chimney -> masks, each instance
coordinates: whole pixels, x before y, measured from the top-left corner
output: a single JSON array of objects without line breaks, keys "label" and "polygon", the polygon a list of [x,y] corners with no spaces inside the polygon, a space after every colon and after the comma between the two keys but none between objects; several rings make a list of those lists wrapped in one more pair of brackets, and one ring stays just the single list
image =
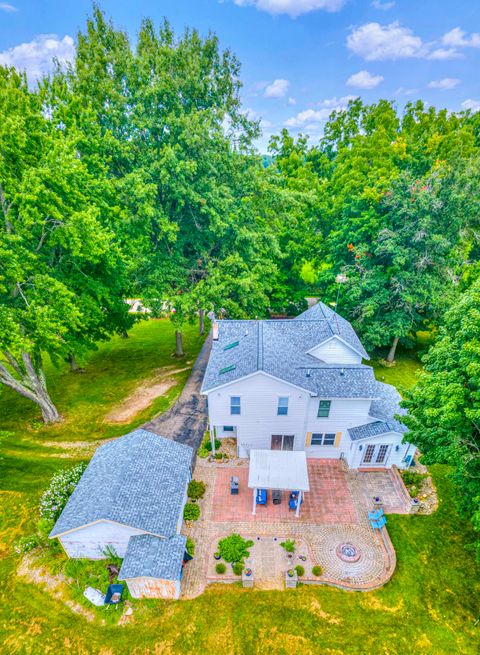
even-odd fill
[{"label": "chimney", "polygon": [[218,322],[214,319],[213,323],[212,324],[212,337],[214,341],[218,341],[219,333],[219,329]]}]

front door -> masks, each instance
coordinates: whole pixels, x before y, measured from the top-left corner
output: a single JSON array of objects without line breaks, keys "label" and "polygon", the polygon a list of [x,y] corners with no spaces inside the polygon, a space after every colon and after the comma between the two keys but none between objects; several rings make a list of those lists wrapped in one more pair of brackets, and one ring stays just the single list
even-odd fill
[{"label": "front door", "polygon": [[374,445],[371,444],[366,446],[362,461],[362,465],[382,465],[386,462],[389,450],[389,446],[384,444],[380,444]]},{"label": "front door", "polygon": [[285,450],[292,451],[294,444],[294,435],[271,435],[271,450]]}]

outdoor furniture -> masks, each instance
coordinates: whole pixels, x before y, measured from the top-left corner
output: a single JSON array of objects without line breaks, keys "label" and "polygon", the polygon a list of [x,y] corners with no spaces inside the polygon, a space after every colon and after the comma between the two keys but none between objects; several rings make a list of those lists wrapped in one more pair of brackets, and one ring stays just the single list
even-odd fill
[{"label": "outdoor furniture", "polygon": [[232,476],[230,480],[230,494],[233,495],[238,495],[239,493],[239,478],[236,476]]},{"label": "outdoor furniture", "polygon": [[96,606],[103,606],[105,597],[103,593],[99,590],[91,587],[92,586],[87,586],[83,593],[84,597]]},{"label": "outdoor furniture", "polygon": [[280,504],[282,499],[282,491],[277,489],[273,490],[272,491],[272,503],[276,505]]},{"label": "outdoor furniture", "polygon": [[267,501],[267,493],[266,489],[257,489],[256,498],[256,504],[259,505],[266,505]]},{"label": "outdoor furniture", "polygon": [[123,584],[110,584],[107,590],[105,597],[104,603],[107,605],[115,605],[117,610],[117,608],[122,599],[123,588]]},{"label": "outdoor furniture", "polygon": [[379,508],[369,512],[368,516],[372,529],[379,529],[383,528],[386,524],[386,518],[384,514],[383,508]]}]

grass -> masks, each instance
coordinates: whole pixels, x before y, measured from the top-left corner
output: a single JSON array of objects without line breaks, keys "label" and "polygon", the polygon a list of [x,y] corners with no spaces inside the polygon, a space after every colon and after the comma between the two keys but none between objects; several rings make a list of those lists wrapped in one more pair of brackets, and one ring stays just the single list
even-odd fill
[{"label": "grass", "polygon": [[[479,614],[478,599],[480,595],[479,572],[469,545],[475,538],[468,523],[456,514],[455,495],[446,467],[431,467],[440,500],[439,510],[430,516],[389,516],[388,527],[398,558],[396,574],[384,588],[372,593],[350,593],[325,587],[304,586],[287,592],[249,590],[227,585],[213,587],[196,599],[188,601],[141,601],[135,605],[133,623],[120,626],[114,624],[115,610],[97,612],[93,622],[72,611],[65,601],[83,602],[81,593],[85,584],[105,588],[107,580],[103,562],[69,561],[45,551],[39,555],[50,566],[76,580],[72,588],[68,588],[63,598],[56,598],[41,587],[15,575],[20,559],[11,548],[14,538],[31,531],[40,494],[54,471],[71,461],[60,456],[65,451],[45,447],[45,442],[106,438],[121,433],[122,428],[103,425],[103,416],[156,368],[170,361],[174,333],[165,321],[138,324],[129,340],[116,339],[100,347],[87,364],[87,374],[72,376],[64,370],[48,372],[52,380],[56,380],[54,395],[65,415],[65,423],[58,427],[31,430],[30,425],[37,412],[5,391],[0,394],[0,416],[5,417],[10,434],[4,438],[5,451],[1,462],[0,585],[0,653],[11,655],[63,654],[80,655],[148,655],[245,654],[308,655],[320,653],[379,654],[476,654],[480,648],[479,627],[474,625]],[[413,360],[385,371],[387,376],[404,368],[403,386],[407,386],[418,363]],[[193,356],[201,344],[193,328],[186,338],[187,352]],[[94,406],[84,401],[87,393]]]}]

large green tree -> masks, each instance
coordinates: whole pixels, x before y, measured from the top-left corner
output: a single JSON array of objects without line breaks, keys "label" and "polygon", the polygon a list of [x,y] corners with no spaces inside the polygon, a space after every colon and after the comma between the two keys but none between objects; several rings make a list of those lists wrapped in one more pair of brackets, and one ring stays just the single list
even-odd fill
[{"label": "large green tree", "polygon": [[410,430],[406,438],[418,446],[426,463],[442,462],[454,467],[454,477],[462,492],[461,496],[464,509],[471,515],[475,529],[480,530],[480,280],[477,280],[472,286],[457,298],[446,313],[437,338],[424,360],[426,372],[422,374],[417,383],[406,395],[403,404],[409,411],[402,419]]}]

